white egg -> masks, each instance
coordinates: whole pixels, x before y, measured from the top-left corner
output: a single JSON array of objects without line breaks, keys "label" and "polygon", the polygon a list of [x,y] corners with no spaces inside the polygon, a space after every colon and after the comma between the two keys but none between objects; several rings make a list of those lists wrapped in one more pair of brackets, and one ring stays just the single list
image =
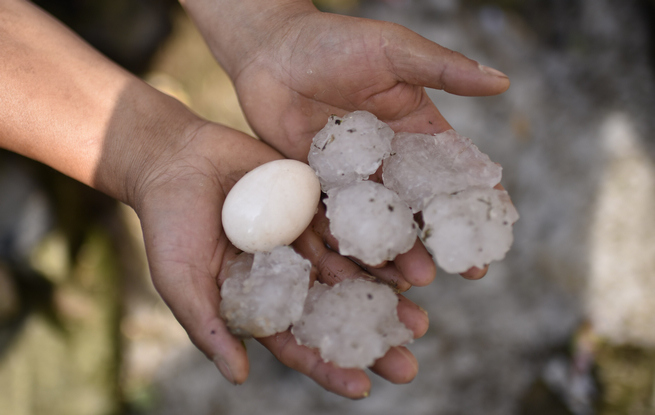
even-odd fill
[{"label": "white egg", "polygon": [[295,160],[276,160],[264,164],[247,173],[235,185],[228,194],[225,200],[222,212],[223,227],[229,240],[238,248],[246,252],[269,251],[277,246],[290,244],[306,229],[315,214],[320,198],[320,183],[313,169],[306,164]]}]

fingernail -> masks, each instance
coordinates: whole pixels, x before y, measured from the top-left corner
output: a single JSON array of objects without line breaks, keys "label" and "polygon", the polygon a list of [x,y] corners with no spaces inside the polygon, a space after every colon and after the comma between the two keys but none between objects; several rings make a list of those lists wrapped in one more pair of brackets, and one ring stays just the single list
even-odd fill
[{"label": "fingernail", "polygon": [[213,361],[215,365],[223,376],[231,383],[235,385],[236,385],[234,378],[229,367],[222,357],[218,356],[213,359]]},{"label": "fingernail", "polygon": [[479,70],[489,75],[507,78],[507,75],[500,71],[496,69],[483,65],[479,64]]},{"label": "fingernail", "polygon": [[419,310],[425,314],[426,316],[428,315],[428,311],[422,307],[420,306],[418,306]]}]

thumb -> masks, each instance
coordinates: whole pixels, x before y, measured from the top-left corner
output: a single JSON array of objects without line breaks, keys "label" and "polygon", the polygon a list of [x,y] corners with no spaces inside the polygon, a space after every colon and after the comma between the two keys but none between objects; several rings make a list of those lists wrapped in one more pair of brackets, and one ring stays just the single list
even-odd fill
[{"label": "thumb", "polygon": [[444,90],[453,94],[467,96],[486,96],[500,94],[509,88],[510,82],[507,76],[498,70],[484,66],[460,53],[450,50],[435,43],[402,26],[390,23],[382,34],[382,45],[391,71],[400,81],[415,85]]}]

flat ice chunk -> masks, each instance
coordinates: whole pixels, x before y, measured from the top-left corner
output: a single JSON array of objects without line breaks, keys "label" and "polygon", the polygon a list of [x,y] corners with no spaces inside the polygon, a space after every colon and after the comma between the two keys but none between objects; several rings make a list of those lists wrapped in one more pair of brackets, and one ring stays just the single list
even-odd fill
[{"label": "flat ice chunk", "polygon": [[382,162],[391,153],[391,141],[394,135],[393,130],[386,124],[380,121],[371,113],[364,111],[356,111],[341,118],[334,115],[330,116],[327,124],[314,138],[308,157],[309,164],[316,172],[320,180],[322,189],[325,193],[332,188],[340,186],[359,180],[364,180],[378,169]]},{"label": "flat ice chunk", "polygon": [[390,347],[410,342],[413,338],[413,333],[398,319],[397,310],[398,299],[395,293],[386,285],[364,280],[344,280],[332,287],[316,282],[309,292],[302,317],[291,329],[299,344],[320,349],[322,359],[345,368],[363,368],[371,366],[376,360],[384,355]]},{"label": "flat ice chunk", "polygon": [[422,240],[437,262],[446,271],[452,273],[462,273],[474,266],[481,268],[493,261],[503,259],[513,242],[512,225],[518,220],[519,216],[506,191],[491,188],[473,187],[455,194],[443,194],[435,196],[428,204],[423,211],[424,226],[421,235]]},{"label": "flat ice chunk", "polygon": [[392,260],[399,254],[406,252],[412,248],[417,236],[417,228],[410,210],[397,194],[378,183],[370,181],[362,181],[331,190],[325,202],[327,210],[326,215],[330,220],[330,230],[339,243],[339,252],[343,255],[351,255],[369,265],[377,265],[386,260]]},{"label": "flat ice chunk", "polygon": [[474,145],[470,139],[460,135],[452,129],[435,135],[409,133],[397,133],[392,142],[392,154],[383,164],[383,181],[385,186],[397,192],[415,213],[423,210],[425,204],[432,196],[442,193],[453,193],[472,186],[493,187],[501,181],[502,167],[492,161]]},{"label": "flat ice chunk", "polygon": [[287,245],[274,248],[271,252],[258,252],[254,254],[243,253],[228,264],[227,277],[221,288],[221,314],[232,333],[245,337],[264,337],[283,331],[300,318],[309,287],[311,262],[303,258]]}]

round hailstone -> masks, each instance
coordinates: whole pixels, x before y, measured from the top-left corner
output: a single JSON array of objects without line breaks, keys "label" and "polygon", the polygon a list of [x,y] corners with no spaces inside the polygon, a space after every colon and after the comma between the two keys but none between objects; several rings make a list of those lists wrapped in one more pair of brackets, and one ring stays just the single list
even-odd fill
[{"label": "round hailstone", "polygon": [[412,342],[413,334],[398,318],[397,311],[398,298],[388,286],[365,280],[346,280],[331,287],[317,282],[309,291],[301,319],[293,325],[292,331],[298,343],[310,347],[319,348],[321,356],[324,360],[345,368],[363,368],[371,366],[376,360],[384,355],[390,347]]},{"label": "round hailstone", "polygon": [[502,167],[492,161],[474,145],[470,139],[460,135],[452,129],[435,135],[409,133],[397,133],[392,142],[392,154],[383,164],[383,181],[385,186],[397,192],[415,213],[423,210],[426,203],[432,196],[442,193],[453,193],[472,186],[492,187],[499,183],[502,175]]},{"label": "round hailstone", "polygon": [[222,224],[227,237],[237,248],[246,252],[269,251],[277,246],[290,244],[306,229],[315,214],[321,194],[319,181],[315,173],[307,164],[294,160],[274,160],[258,167],[247,173],[232,187],[225,200],[222,211]]},{"label": "round hailstone", "polygon": [[437,262],[446,271],[452,273],[462,273],[474,266],[481,268],[493,261],[503,259],[513,242],[512,225],[518,220],[519,216],[506,191],[491,188],[473,187],[452,195],[441,194],[434,197],[423,210],[424,226],[421,235],[422,240]]},{"label": "round hailstone", "polygon": [[300,318],[309,287],[311,265],[310,261],[304,259],[289,246],[280,246],[269,252],[243,253],[228,264],[227,277],[221,288],[221,314],[232,333],[245,337],[264,337],[283,331]]},{"label": "round hailstone", "polygon": [[330,231],[339,243],[339,252],[343,255],[351,255],[369,265],[376,265],[388,260],[392,260],[399,254],[406,252],[411,249],[416,239],[416,226],[411,211],[403,201],[392,191],[377,183],[369,181],[362,181],[331,190],[326,201],[326,215],[330,220]]},{"label": "round hailstone", "polygon": [[384,159],[388,157],[391,151],[391,143],[394,133],[388,125],[378,120],[373,114],[361,110],[347,114],[342,118],[332,115],[323,129],[318,132],[314,139],[308,155],[309,164],[318,174],[323,192],[358,180],[364,180],[378,169]]}]

